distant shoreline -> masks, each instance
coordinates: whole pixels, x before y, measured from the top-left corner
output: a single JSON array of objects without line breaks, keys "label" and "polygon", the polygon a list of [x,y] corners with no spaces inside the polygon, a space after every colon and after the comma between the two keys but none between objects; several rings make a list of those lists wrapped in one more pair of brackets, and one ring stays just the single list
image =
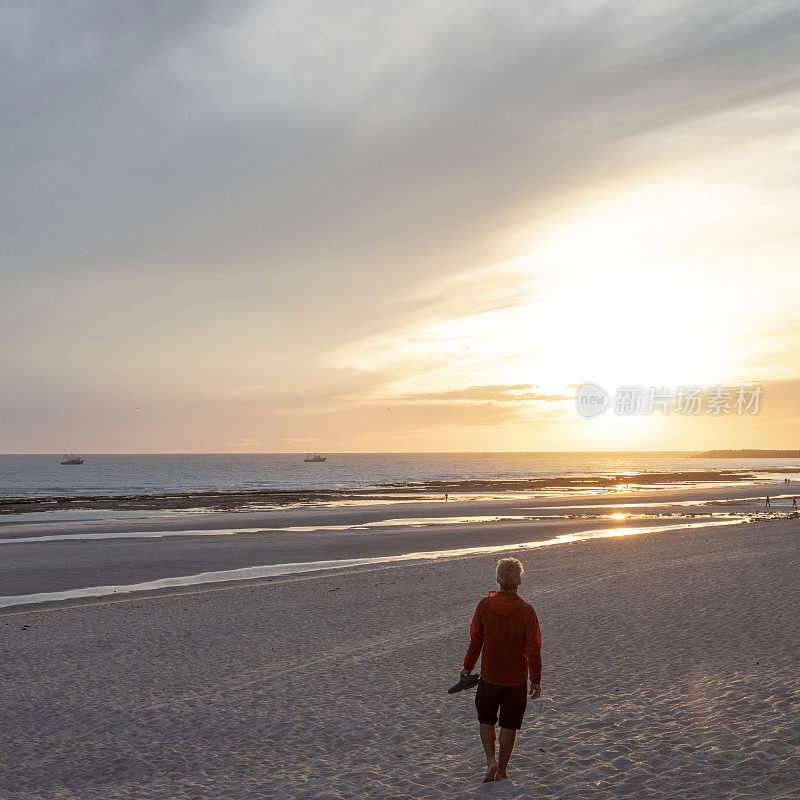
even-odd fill
[{"label": "distant shoreline", "polygon": [[800,450],[769,450],[747,449],[732,450],[728,449],[720,450],[709,450],[694,454],[691,458],[796,458],[800,458]]}]

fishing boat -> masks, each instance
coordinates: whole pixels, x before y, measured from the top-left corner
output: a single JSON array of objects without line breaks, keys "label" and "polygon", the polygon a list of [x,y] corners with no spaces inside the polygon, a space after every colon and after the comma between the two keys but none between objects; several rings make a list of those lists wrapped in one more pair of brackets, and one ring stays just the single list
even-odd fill
[{"label": "fishing boat", "polygon": [[306,463],[324,463],[327,459],[327,457],[324,457],[317,453],[311,454],[307,453],[305,459],[304,459]]},{"label": "fishing boat", "polygon": [[64,460],[60,461],[61,465],[82,465],[85,459],[74,454],[69,455],[65,454],[64,456]]}]

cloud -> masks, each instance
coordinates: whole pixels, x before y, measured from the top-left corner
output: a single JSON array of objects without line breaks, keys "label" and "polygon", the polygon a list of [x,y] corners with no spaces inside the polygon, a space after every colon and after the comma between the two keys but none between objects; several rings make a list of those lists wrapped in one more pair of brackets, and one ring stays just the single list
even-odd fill
[{"label": "cloud", "polygon": [[[258,2],[238,6],[185,2],[168,5],[88,2],[79,10],[26,1],[7,5],[2,100],[12,126],[0,149],[5,185],[3,216],[17,235],[7,241],[5,268],[45,271],[101,271],[110,267],[198,272],[259,264],[271,273],[293,268],[308,276],[323,264],[354,276],[368,276],[376,250],[392,246],[407,275],[421,275],[424,261],[452,248],[456,237],[476,244],[514,206],[553,194],[559,187],[637,158],[637,143],[651,143],[655,134],[787,93],[800,75],[796,54],[796,8],[780,3],[665,4],[643,11],[641,4],[473,3],[427,3],[330,5],[323,2]],[[378,285],[392,284],[383,273]]]},{"label": "cloud", "polygon": [[550,394],[535,391],[535,387],[528,384],[514,384],[510,385],[493,385],[473,386],[437,392],[421,393],[396,397],[394,401],[417,403],[431,401],[439,401],[447,403],[461,402],[498,403],[528,403],[532,401],[546,402],[574,400],[574,396]]}]

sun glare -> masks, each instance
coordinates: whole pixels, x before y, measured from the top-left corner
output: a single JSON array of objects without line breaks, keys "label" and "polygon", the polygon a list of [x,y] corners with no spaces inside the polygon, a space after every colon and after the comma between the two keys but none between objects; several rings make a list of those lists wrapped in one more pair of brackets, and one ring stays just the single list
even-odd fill
[{"label": "sun glare", "polygon": [[731,307],[741,305],[741,285],[734,291],[722,281],[715,281],[716,266],[692,258],[682,246],[693,234],[703,210],[710,213],[701,196],[687,199],[685,186],[683,192],[662,190],[645,192],[593,212],[559,230],[532,255],[548,287],[540,303],[530,309],[542,334],[549,330],[548,347],[536,356],[537,366],[554,383],[566,384],[590,379],[609,385],[638,382],[650,385],[677,385],[683,383],[709,383],[722,379],[734,369],[736,358]]}]

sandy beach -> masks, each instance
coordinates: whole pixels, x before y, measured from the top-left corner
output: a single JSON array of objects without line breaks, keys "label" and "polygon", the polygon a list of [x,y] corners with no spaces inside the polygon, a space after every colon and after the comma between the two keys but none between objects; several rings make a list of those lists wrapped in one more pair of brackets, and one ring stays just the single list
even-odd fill
[{"label": "sandy beach", "polygon": [[800,654],[798,520],[782,519],[751,524],[600,539],[538,548],[522,556],[528,570],[521,594],[536,606],[543,628],[543,698],[531,703],[506,784],[480,784],[482,753],[477,735],[472,693],[446,695],[461,666],[474,604],[492,587],[495,554],[388,565],[196,588],[179,593],[4,613],[0,618],[3,644],[3,738],[0,795],[11,800],[55,798],[463,798],[496,796],[550,798],[791,798],[800,790],[800,696],[796,666]]}]

